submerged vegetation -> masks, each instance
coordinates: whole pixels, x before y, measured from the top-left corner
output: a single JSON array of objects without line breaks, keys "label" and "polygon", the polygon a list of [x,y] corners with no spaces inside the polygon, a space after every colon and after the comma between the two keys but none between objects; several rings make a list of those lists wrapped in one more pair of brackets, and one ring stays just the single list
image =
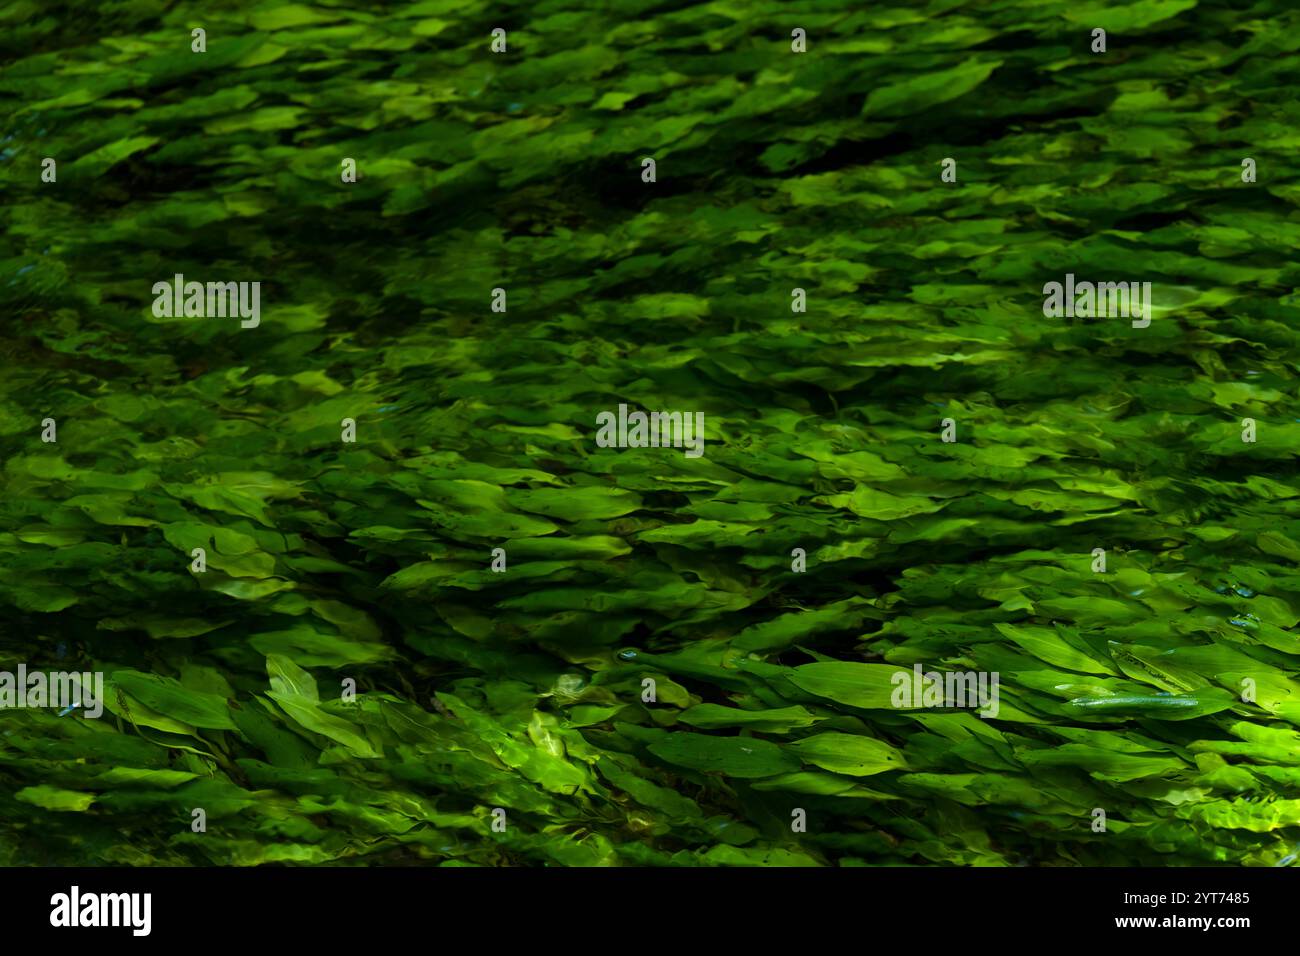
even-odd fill
[{"label": "submerged vegetation", "polygon": [[[984,3],[609,2],[9,2],[0,7],[0,667],[103,673],[104,715],[17,706],[0,712],[0,864],[1288,865],[1300,840],[1300,413],[1297,408],[1300,9],[1274,2],[1006,0]],[[1044,309],[1044,285],[1067,277],[1147,284],[1146,323]],[[702,454],[597,441],[598,417],[622,406],[703,421]],[[998,712],[896,704],[896,673],[997,675]],[[259,321],[160,308],[151,289],[174,279],[259,285]]]}]

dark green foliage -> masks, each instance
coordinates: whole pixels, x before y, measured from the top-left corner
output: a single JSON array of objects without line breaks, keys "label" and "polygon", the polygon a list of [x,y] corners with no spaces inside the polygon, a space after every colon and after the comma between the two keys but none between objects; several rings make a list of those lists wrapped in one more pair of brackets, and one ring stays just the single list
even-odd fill
[{"label": "dark green foliage", "polygon": [[[13,1],[0,9],[0,666],[104,671],[109,693],[101,720],[28,709],[0,711],[0,864],[1101,864],[1287,863],[1300,837],[1300,498],[1297,408],[1300,11],[1282,2],[757,3],[191,3]],[[705,453],[597,448],[595,417],[618,406],[705,412]],[[919,663],[927,670],[999,672],[1001,713],[893,708],[889,675]],[[179,273],[201,281],[262,281],[260,327],[221,318],[155,318],[151,285]],[[1153,322],[1042,316],[1043,283],[1079,279],[1153,282]],[[508,29],[508,53],[488,51],[493,27]],[[1090,52],[1092,27],[1108,30],[1108,53]],[[40,182],[43,157],[58,159],[58,183]],[[358,182],[339,181],[344,156],[358,160]],[[191,28],[206,29],[208,53],[191,53]],[[939,181],[944,157],[958,159],[958,182]],[[57,420],[58,444],[40,442],[42,419]],[[794,27],[808,30],[808,53],[790,52]],[[494,287],[508,290],[508,312],[489,311]],[[658,182],[641,182],[641,158],[656,158]],[[191,808],[207,810],[207,833],[191,833]],[[339,442],[342,419],[356,419],[357,443]],[[1242,158],[1258,162],[1258,183],[1241,182]],[[189,552],[202,547],[209,570],[191,574]],[[1241,442],[1241,419],[1258,422],[1258,442]],[[792,809],[807,810],[807,833],[791,833]]]}]

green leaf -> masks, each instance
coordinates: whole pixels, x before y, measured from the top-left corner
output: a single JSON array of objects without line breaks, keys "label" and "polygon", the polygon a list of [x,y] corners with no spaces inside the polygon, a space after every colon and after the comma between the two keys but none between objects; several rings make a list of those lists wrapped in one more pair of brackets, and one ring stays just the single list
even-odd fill
[{"label": "green leaf", "polygon": [[96,799],[95,795],[62,789],[44,785],[21,788],[14,795],[17,800],[49,810],[60,811],[83,811],[89,809],[94,803]]},{"label": "green leaf", "polygon": [[947,70],[940,70],[912,75],[899,82],[880,87],[869,94],[862,111],[864,115],[906,115],[962,96],[979,86],[1002,64],[1001,60],[984,61],[977,58],[972,58]]},{"label": "green leaf", "polygon": [[892,746],[876,739],[858,735],[832,732],[819,734],[799,740],[789,745],[787,749],[807,762],[830,771],[858,776],[865,776],[890,770],[904,769],[906,764],[902,754]]},{"label": "green leaf", "polygon": [[687,708],[679,716],[679,720],[692,726],[710,730],[725,727],[740,727],[762,732],[784,733],[794,729],[807,727],[817,722],[819,718],[804,707],[797,705],[788,707],[759,710],[745,710],[706,703]]},{"label": "green leaf", "polygon": [[817,696],[854,707],[869,709],[894,709],[893,699],[898,680],[911,681],[913,676],[910,670],[892,665],[845,662],[834,661],[807,664],[792,668],[788,678],[795,686]]},{"label": "green leaf", "polygon": [[157,675],[128,670],[118,670],[111,674],[111,682],[152,710],[167,717],[198,728],[210,729],[235,730],[226,700],[218,696],[186,688],[175,680]]},{"label": "green leaf", "polygon": [[737,778],[755,778],[799,770],[799,762],[775,744],[758,738],[713,736],[676,731],[664,739],[649,746],[650,752],[668,762],[702,772],[714,772]]}]

